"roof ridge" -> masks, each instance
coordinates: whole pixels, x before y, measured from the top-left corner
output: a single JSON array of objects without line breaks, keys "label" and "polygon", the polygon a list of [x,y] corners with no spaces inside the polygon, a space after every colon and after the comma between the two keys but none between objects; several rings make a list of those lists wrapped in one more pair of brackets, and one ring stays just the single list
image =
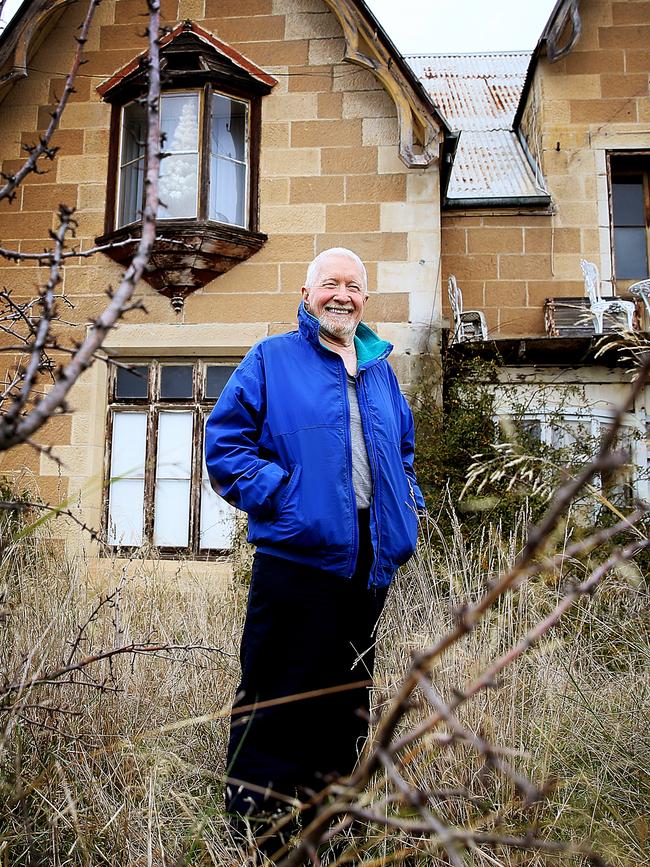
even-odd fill
[{"label": "roof ridge", "polygon": [[440,57],[482,57],[493,56],[532,55],[532,49],[527,50],[519,49],[512,49],[514,50],[500,51],[461,52],[442,52],[420,53],[406,53],[403,55],[406,59],[413,58]]}]

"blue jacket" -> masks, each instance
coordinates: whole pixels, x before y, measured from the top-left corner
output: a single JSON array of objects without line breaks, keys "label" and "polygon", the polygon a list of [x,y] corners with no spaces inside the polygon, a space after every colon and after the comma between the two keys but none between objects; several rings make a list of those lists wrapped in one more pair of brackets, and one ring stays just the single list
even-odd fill
[{"label": "blue jacket", "polygon": [[[345,577],[353,575],[359,547],[355,497],[353,488],[349,405],[345,366],[340,356],[320,344],[317,320],[300,305],[298,316],[300,330],[265,339],[253,347],[230,378],[210,416],[206,427],[206,462],[213,488],[228,502],[249,514],[249,540],[262,552],[283,557]],[[413,471],[414,437],[412,414],[386,359],[393,347],[360,322],[355,335],[358,363],[356,386],[373,484],[370,526],[374,560],[368,585],[388,586],[397,568],[411,557],[417,541],[417,512],[425,506]]]}]

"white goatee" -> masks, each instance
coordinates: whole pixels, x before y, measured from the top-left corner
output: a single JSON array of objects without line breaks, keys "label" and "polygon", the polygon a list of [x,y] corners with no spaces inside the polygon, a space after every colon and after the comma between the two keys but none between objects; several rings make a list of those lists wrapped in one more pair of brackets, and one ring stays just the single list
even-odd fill
[{"label": "white goatee", "polygon": [[352,336],[356,330],[356,324],[353,320],[347,321],[336,314],[330,314],[325,310],[318,319],[320,329],[327,334],[340,339]]}]

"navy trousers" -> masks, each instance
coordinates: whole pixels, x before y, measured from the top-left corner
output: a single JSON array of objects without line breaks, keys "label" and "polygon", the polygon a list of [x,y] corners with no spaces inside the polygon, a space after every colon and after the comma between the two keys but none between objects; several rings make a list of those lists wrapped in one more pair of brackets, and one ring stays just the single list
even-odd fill
[{"label": "navy trousers", "polygon": [[243,783],[230,782],[226,788],[226,809],[233,816],[259,816],[278,808],[279,802],[263,790],[267,788],[291,796],[304,797],[322,788],[330,778],[351,773],[368,730],[369,685],[357,687],[288,703],[246,710],[249,705],[306,692],[371,680],[374,666],[374,628],[383,608],[387,590],[367,587],[373,554],[370,539],[368,510],[359,512],[360,546],[355,575],[349,580],[278,557],[256,553],[241,648],[242,677],[232,711],[228,758],[228,776]]}]

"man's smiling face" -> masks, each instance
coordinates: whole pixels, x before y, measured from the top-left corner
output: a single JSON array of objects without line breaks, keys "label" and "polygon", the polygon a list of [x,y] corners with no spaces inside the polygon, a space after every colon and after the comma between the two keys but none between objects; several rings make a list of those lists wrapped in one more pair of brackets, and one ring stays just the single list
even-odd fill
[{"label": "man's smiling face", "polygon": [[322,331],[337,342],[349,343],[353,337],[357,326],[362,318],[363,308],[368,296],[363,271],[356,261],[343,254],[332,254],[324,259],[320,266],[314,286],[302,288],[302,295],[306,308],[318,321]]}]

